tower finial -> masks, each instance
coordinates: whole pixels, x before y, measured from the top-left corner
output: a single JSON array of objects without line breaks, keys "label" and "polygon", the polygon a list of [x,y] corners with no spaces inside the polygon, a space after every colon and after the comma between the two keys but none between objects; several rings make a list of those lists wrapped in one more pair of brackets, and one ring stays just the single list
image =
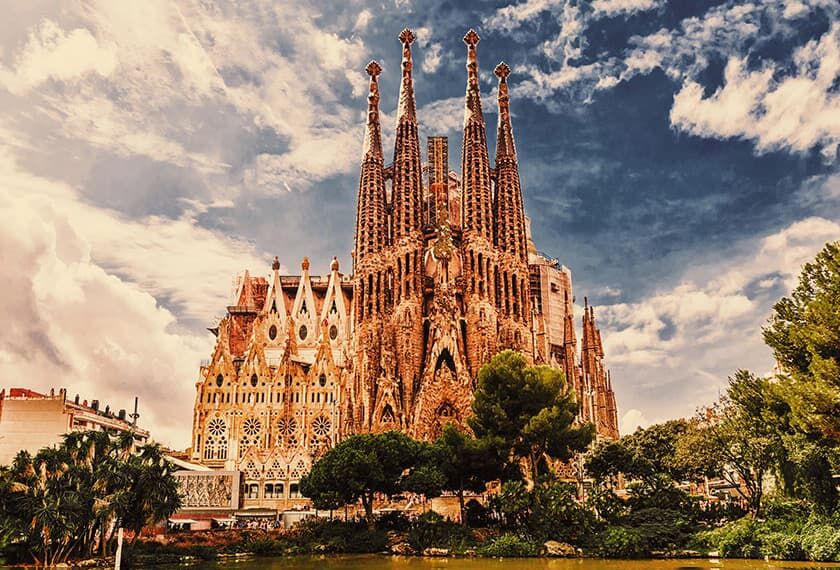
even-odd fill
[{"label": "tower finial", "polygon": [[500,78],[501,81],[505,81],[508,76],[509,76],[510,72],[510,67],[506,63],[502,61],[495,67],[494,72],[495,75]]},{"label": "tower finial", "polygon": [[470,28],[463,38],[464,43],[468,45],[469,47],[474,49],[479,42],[480,41],[480,37],[474,29]]},{"label": "tower finial", "polygon": [[381,128],[379,118],[379,100],[378,77],[383,69],[377,61],[371,60],[366,67],[366,71],[370,77],[368,101],[368,116],[366,126],[363,150],[363,160],[368,157],[382,159]]},{"label": "tower finial", "polygon": [[496,155],[496,166],[499,167],[499,163],[506,160],[515,160],[516,154],[511,121],[507,79],[510,74],[510,68],[505,62],[500,62],[494,70],[495,75],[499,78],[498,91],[498,125]]},{"label": "tower finial", "polygon": [[403,47],[401,67],[402,67],[402,79],[400,87],[397,117],[397,123],[404,119],[416,120],[416,107],[415,103],[412,76],[412,65],[411,45],[416,38],[414,32],[408,28],[404,28],[399,35],[399,39]]},{"label": "tower finial", "polygon": [[272,264],[272,270],[275,271],[279,271],[280,267],[280,263],[278,257],[279,256],[274,256],[274,258]]},{"label": "tower finial", "polygon": [[408,28],[404,28],[399,35],[400,42],[405,45],[409,45],[413,43],[416,38],[416,36],[412,30]]},{"label": "tower finial", "polygon": [[483,125],[483,115],[481,109],[476,47],[480,40],[479,36],[472,27],[465,35],[463,39],[468,48],[467,55],[467,65],[468,79],[464,122],[465,126],[469,121],[474,120],[481,122]]}]

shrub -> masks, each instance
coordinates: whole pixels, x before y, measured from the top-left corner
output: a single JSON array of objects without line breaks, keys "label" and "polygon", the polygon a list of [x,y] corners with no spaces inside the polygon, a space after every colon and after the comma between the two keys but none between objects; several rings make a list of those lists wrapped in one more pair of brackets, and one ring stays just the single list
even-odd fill
[{"label": "shrub", "polygon": [[286,540],[276,540],[268,538],[258,538],[247,542],[242,545],[244,551],[253,553],[258,556],[277,556],[285,554],[291,546]]},{"label": "shrub", "polygon": [[485,545],[478,550],[479,554],[490,557],[531,557],[539,555],[540,547],[514,534],[507,533],[491,541],[489,544]]},{"label": "shrub", "polygon": [[337,520],[311,519],[299,522],[294,528],[294,536],[304,549],[314,552],[349,553],[377,553],[385,550],[388,542],[387,532],[379,529],[370,529],[364,522],[348,522]]},{"label": "shrub", "polygon": [[799,534],[791,534],[784,532],[763,532],[758,536],[761,543],[761,554],[768,558],[778,560],[803,560],[805,556],[802,546]]},{"label": "shrub", "polygon": [[598,556],[609,558],[642,558],[650,555],[650,550],[641,532],[636,529],[625,526],[608,526],[601,535],[595,550]]},{"label": "shrub", "polygon": [[811,560],[824,562],[835,561],[840,561],[840,527],[833,524],[809,524],[803,529],[801,542],[806,555]]},{"label": "shrub", "polygon": [[757,536],[755,522],[749,518],[744,518],[723,527],[716,532],[716,545],[713,541],[711,545],[717,549],[722,557],[737,558],[758,558],[761,554],[761,544]]},{"label": "shrub", "polygon": [[622,520],[624,526],[634,529],[639,533],[641,543],[647,550],[671,550],[684,547],[690,538],[691,522],[684,513],[676,510],[653,507],[647,507],[632,512]]},{"label": "shrub", "polygon": [[411,521],[409,519],[403,512],[397,511],[393,511],[379,515],[376,519],[376,527],[388,531],[393,531],[404,532],[408,531],[411,525]]},{"label": "shrub", "polygon": [[462,551],[472,543],[471,533],[468,528],[445,519],[433,511],[429,511],[416,520],[409,531],[407,541],[414,550],[421,552],[428,548],[447,548],[458,551]]}]

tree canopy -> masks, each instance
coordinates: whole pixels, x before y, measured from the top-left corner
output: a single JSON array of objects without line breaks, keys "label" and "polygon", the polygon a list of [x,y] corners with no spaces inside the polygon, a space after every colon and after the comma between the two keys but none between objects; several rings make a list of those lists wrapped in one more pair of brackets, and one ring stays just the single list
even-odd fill
[{"label": "tree canopy", "polygon": [[156,523],[172,514],[180,505],[178,485],[160,447],[153,443],[135,449],[132,433],[126,433],[116,436],[107,432],[91,432],[68,433],[60,445],[40,450],[34,457],[25,451],[18,454],[11,465],[0,470],[0,501],[4,528],[11,528],[24,537],[24,542],[35,560],[44,565],[52,565],[65,561],[71,556],[90,556],[96,547],[104,556],[113,548],[114,531],[122,526],[134,531],[135,538],[144,526]]},{"label": "tree canopy", "polygon": [[310,472],[301,481],[301,492],[312,500],[315,508],[330,509],[361,500],[367,519],[372,520],[374,498],[377,493],[392,495],[403,490],[411,469],[415,467],[425,444],[419,442],[400,432],[390,431],[380,434],[361,434],[350,436],[325,453],[313,466]]},{"label": "tree canopy", "polygon": [[576,453],[585,450],[594,437],[594,427],[590,425],[575,425],[578,408],[574,391],[567,388],[563,373],[555,368],[543,365],[529,366],[523,354],[507,350],[498,354],[480,370],[472,408],[474,414],[468,422],[478,438],[496,438],[507,446],[514,460],[526,462],[531,479],[535,482],[549,470],[545,458],[568,460]]},{"label": "tree canopy", "polygon": [[804,265],[797,285],[789,296],[781,299],[774,305],[772,317],[763,332],[764,338],[788,378],[788,389],[794,416],[799,428],[807,432],[817,432],[840,443],[840,242],[828,243],[814,260]]}]

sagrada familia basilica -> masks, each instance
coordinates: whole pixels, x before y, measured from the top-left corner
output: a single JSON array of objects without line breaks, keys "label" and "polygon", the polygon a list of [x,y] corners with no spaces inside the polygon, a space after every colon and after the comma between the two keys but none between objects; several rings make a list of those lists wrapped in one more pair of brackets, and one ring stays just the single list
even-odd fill
[{"label": "sagrada familia basilica", "polygon": [[398,429],[420,438],[433,438],[447,422],[466,426],[477,373],[498,351],[518,350],[532,361],[561,368],[581,405],[579,421],[593,423],[600,438],[618,438],[617,408],[592,307],[584,306],[580,348],[573,323],[571,272],[538,252],[531,241],[524,211],[508,96],[509,67],[502,62],[494,69],[498,80],[498,128],[495,161],[490,160],[480,92],[476,49],[480,37],[471,29],[464,38],[467,48],[467,80],[460,176],[449,170],[447,138],[429,137],[425,164],[422,159],[412,74],[412,31],[400,33],[402,60],[393,161],[386,163],[382,145],[378,78],[382,69],[375,61],[368,64],[369,92],[359,187],[352,274],[342,273],[335,257],[326,276],[312,276],[308,259],[304,258],[299,276],[282,275],[276,257],[268,278],[245,274],[239,279],[234,303],[212,331],[218,338],[211,359],[201,367],[194,407],[192,461],[212,468],[240,471],[244,480],[244,507],[284,508],[299,500],[298,482],[318,455],[348,434]]}]

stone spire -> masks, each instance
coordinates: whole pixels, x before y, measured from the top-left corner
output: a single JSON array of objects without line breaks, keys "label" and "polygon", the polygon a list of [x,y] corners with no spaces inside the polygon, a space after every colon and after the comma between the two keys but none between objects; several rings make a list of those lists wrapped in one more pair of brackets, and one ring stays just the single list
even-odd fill
[{"label": "stone spire", "polygon": [[381,137],[381,128],[379,116],[379,105],[380,97],[378,83],[378,77],[383,70],[377,61],[373,60],[366,65],[366,70],[370,77],[368,101],[368,113],[365,131],[365,137],[363,151],[363,160],[367,159],[368,157],[382,159],[383,155]]},{"label": "stone spire", "polygon": [[481,107],[476,47],[480,39],[476,32],[470,29],[464,37],[464,41],[467,46],[467,70],[468,76],[465,101],[464,130],[462,154],[462,208],[464,213],[462,223],[466,232],[485,237],[492,242],[493,236],[492,203],[489,160],[485,124]]},{"label": "stone spire", "polygon": [[422,176],[420,150],[412,72],[411,45],[415,39],[414,32],[404,28],[399,37],[403,47],[402,74],[397,112],[396,133],[393,168],[393,238],[395,243],[401,238],[420,232],[421,224],[422,190]]},{"label": "stone spire", "polygon": [[507,78],[511,72],[509,66],[502,61],[495,69],[495,74],[499,78],[498,91],[498,124],[495,166],[496,166],[496,189],[494,209],[494,217],[496,224],[496,236],[498,248],[508,252],[518,259],[527,262],[527,246],[523,203],[510,111]]},{"label": "stone spire", "polygon": [[381,129],[379,115],[379,101],[378,78],[382,67],[375,61],[371,61],[366,68],[370,78],[368,102],[368,114],[366,123],[357,211],[355,251],[354,265],[362,264],[367,255],[380,251],[383,244],[385,235],[385,199],[384,166],[381,138]]}]

